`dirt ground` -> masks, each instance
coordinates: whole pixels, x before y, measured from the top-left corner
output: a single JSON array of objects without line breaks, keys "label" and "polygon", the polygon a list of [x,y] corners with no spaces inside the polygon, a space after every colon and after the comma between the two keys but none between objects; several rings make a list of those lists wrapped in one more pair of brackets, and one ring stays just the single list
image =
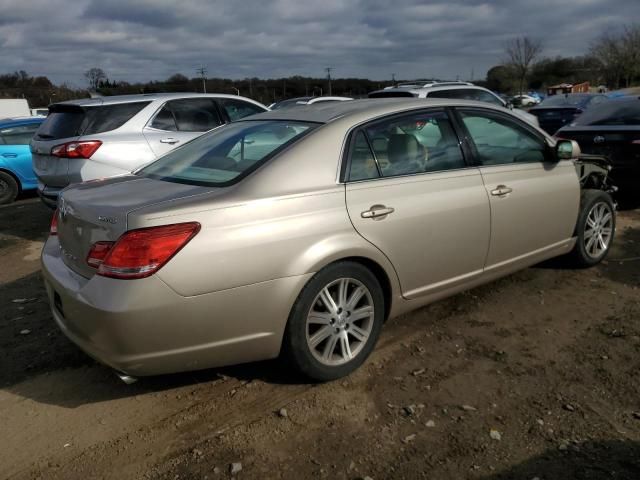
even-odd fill
[{"label": "dirt ground", "polygon": [[57,330],[49,313],[37,259],[52,213],[32,198],[0,209],[0,479],[214,479],[234,476],[241,479],[404,479],[640,479],[640,210],[620,213],[617,236],[608,262],[591,270],[569,270],[556,262],[535,267],[388,322],[375,352],[363,368],[343,381],[319,385],[305,383],[277,361],[145,379],[127,387],[109,370],[86,357]]}]

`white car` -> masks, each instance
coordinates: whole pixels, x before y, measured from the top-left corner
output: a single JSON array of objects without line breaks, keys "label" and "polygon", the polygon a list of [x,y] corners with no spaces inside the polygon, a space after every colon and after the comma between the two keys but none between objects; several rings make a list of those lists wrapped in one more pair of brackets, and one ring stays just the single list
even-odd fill
[{"label": "white car", "polygon": [[473,100],[491,104],[512,110],[514,114],[526,122],[535,126],[539,126],[537,117],[521,110],[515,109],[492,91],[469,82],[451,81],[453,82],[430,82],[428,83],[420,82],[400,84],[395,87],[389,87],[369,93],[368,98],[375,98],[409,97],[424,98],[439,98]]},{"label": "white car", "polygon": [[515,105],[527,107],[525,106],[531,106],[536,105],[541,102],[536,98],[528,95],[515,95],[512,99],[512,103]]}]

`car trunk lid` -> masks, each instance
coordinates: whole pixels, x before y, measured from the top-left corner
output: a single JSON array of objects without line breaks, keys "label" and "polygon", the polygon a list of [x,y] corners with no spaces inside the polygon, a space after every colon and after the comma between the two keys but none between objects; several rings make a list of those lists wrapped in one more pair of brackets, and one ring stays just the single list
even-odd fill
[{"label": "car trunk lid", "polygon": [[99,241],[116,241],[127,229],[127,217],[130,212],[144,206],[149,206],[168,201],[210,192],[211,188],[167,182],[141,177],[127,175],[97,182],[91,182],[75,185],[63,191],[59,200],[58,234],[63,260],[67,266],[80,275],[89,278],[95,274],[96,270],[88,265],[86,260],[92,245]]}]

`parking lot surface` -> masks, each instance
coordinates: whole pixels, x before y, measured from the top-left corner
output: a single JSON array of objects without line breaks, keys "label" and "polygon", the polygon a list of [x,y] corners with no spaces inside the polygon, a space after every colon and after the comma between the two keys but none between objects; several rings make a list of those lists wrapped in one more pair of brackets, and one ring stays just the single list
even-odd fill
[{"label": "parking lot surface", "polygon": [[52,213],[33,198],[0,209],[0,478],[23,479],[159,478],[164,479],[244,478],[431,479],[640,479],[640,210],[628,210],[619,214],[617,236],[608,261],[591,270],[570,270],[557,261],[535,267],[388,322],[374,354],[360,370],[342,381],[313,386],[292,375],[280,361],[143,379],[127,387],[109,370],[84,355],[62,335],[51,318],[39,269],[39,255]]}]

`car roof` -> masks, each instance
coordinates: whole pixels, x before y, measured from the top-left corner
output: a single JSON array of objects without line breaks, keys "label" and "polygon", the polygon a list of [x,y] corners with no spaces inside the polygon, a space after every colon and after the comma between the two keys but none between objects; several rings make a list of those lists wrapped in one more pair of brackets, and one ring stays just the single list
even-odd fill
[{"label": "car roof", "polygon": [[288,121],[295,121],[321,123],[328,123],[339,118],[353,117],[354,121],[362,121],[366,119],[407,110],[431,107],[458,106],[470,106],[495,109],[501,111],[505,110],[487,103],[468,100],[441,99],[393,98],[381,98],[379,99],[365,99],[340,102],[325,102],[313,105],[303,105],[294,109],[280,109],[253,115],[237,121],[277,120]]},{"label": "car roof", "polygon": [[42,116],[43,117],[22,117],[8,118],[0,119],[0,128],[4,128],[14,126],[31,124],[42,123],[46,117]]},{"label": "car roof", "polygon": [[173,99],[190,98],[223,98],[238,99],[260,105],[259,103],[251,99],[241,96],[229,94],[185,92],[176,92],[174,93],[154,93],[142,94],[120,95],[99,97],[79,99],[55,103],[54,105],[94,106],[147,101],[165,101]]},{"label": "car roof", "polygon": [[434,84],[427,86],[402,86],[390,88],[389,87],[371,92],[370,94],[382,92],[387,92],[391,93],[396,92],[401,92],[405,93],[407,92],[418,95],[422,92],[429,91],[429,92],[446,90],[471,89],[486,91],[491,91],[483,87],[470,83],[450,82],[452,83],[446,83]]}]

